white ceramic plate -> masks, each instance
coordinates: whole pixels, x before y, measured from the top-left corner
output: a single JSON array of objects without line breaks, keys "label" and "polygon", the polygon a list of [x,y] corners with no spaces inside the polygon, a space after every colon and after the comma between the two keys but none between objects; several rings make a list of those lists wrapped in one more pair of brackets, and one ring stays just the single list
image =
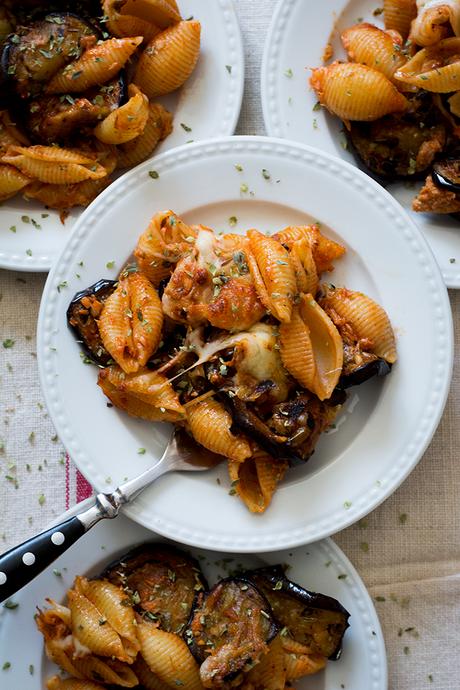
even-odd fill
[{"label": "white ceramic plate", "polygon": [[[309,590],[322,592],[339,600],[351,614],[350,626],[345,635],[342,655],[339,661],[329,663],[323,672],[296,684],[297,690],[337,690],[342,687],[358,690],[387,690],[387,671],[384,641],[375,609],[362,581],[350,562],[332,540],[328,539],[305,548],[251,556],[236,555],[228,560],[221,553],[191,550],[192,555],[200,560],[201,567],[210,584],[227,575],[231,569],[251,568],[283,562],[290,566],[287,576]],[[42,638],[35,628],[33,617],[36,605],[43,606],[47,596],[62,602],[77,573],[96,575],[110,562],[141,542],[159,540],[156,535],[120,516],[114,525],[107,522],[100,523],[34,581],[12,599],[20,605],[16,610],[0,609],[0,669],[7,660],[11,663],[11,669],[1,672],[0,687],[22,690],[42,690],[45,686],[45,679],[56,672],[56,667],[48,662],[44,655]],[[52,572],[55,568],[63,575],[59,578]],[[30,663],[35,669],[32,677],[29,671]]]},{"label": "white ceramic plate", "polygon": [[[240,232],[254,226],[271,233],[287,225],[319,219],[331,236],[346,244],[349,251],[333,274],[333,283],[367,292],[386,308],[398,335],[399,361],[388,378],[373,381],[351,391],[348,405],[332,431],[323,437],[313,457],[303,466],[290,471],[267,512],[261,516],[251,515],[240,500],[228,494],[230,487],[225,464],[209,473],[171,475],[163,477],[126,510],[129,516],[155,531],[183,543],[224,551],[262,552],[311,542],[340,530],[366,514],[395,490],[421,457],[439,421],[449,388],[452,360],[451,310],[441,275],[423,237],[392,197],[358,169],[319,151],[290,142],[259,137],[234,137],[192,144],[168,152],[130,172],[104,192],[83,215],[46,282],[40,311],[38,330],[38,356],[42,388],[56,430],[77,466],[100,491],[146,469],[158,456],[165,444],[167,425],[146,423],[106,406],[106,400],[96,384],[98,368],[83,365],[78,346],[66,326],[66,307],[75,292],[103,277],[115,277],[153,213],[170,207],[189,221],[229,232],[228,218],[236,215]],[[116,261],[111,271],[105,267],[108,261]],[[156,169],[158,180],[147,174]],[[248,193],[241,192],[241,185],[248,185]],[[148,452],[139,456],[140,446]],[[268,169],[268,181],[261,173]],[[368,241],[371,227],[374,241]]]},{"label": "white ceramic plate", "polygon": [[[241,34],[232,0],[178,0],[183,18],[193,16],[202,23],[201,52],[197,66],[187,83],[177,93],[158,99],[174,113],[174,129],[171,135],[157,147],[156,154],[190,141],[229,135],[234,132],[240,111],[244,84],[244,57]],[[78,207],[72,210],[64,225],[60,221],[58,211],[45,209],[42,204],[34,201],[26,201],[19,195],[1,204],[0,212],[1,218],[0,267],[25,271],[48,271],[63,248],[76,221],[82,213],[82,209]],[[41,214],[48,214],[44,219]]]},{"label": "white ceramic plate", "polygon": [[[265,125],[269,135],[288,139],[318,147],[347,161],[356,164],[353,154],[343,148],[346,144],[340,120],[330,115],[323,109],[317,111],[313,109],[317,101],[316,94],[307,87],[311,68],[321,66],[323,53],[330,36],[334,51],[334,59],[345,59],[346,55],[341,45],[339,34],[345,28],[359,21],[367,21],[383,26],[382,17],[372,15],[378,4],[373,0],[329,0],[325,2],[308,2],[304,0],[279,0],[274,13],[266,39],[261,78],[262,101]],[[460,223],[449,216],[415,213],[411,209],[412,200],[423,181],[417,181],[408,185],[401,182],[389,185],[389,191],[403,206],[421,230],[428,241],[440,266],[446,285],[452,288],[460,288]],[[376,247],[379,241],[375,238]]]}]

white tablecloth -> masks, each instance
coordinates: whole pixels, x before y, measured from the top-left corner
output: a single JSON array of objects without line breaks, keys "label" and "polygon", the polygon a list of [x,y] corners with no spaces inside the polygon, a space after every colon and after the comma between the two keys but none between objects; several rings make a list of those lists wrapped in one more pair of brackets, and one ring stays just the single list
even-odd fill
[{"label": "white tablecloth", "polygon": [[[336,540],[358,569],[375,601],[382,624],[388,653],[390,690],[459,690],[460,683],[460,364],[456,356],[452,389],[443,419],[431,445],[418,467],[396,493],[365,520],[337,535]],[[35,332],[39,302],[46,275],[0,271],[0,341],[11,339],[15,343],[9,348],[0,347],[0,550],[4,550],[44,527],[51,519],[88,494],[89,487],[67,458],[47,415],[39,385],[35,348]],[[275,0],[235,0],[245,44],[246,66],[245,97],[237,132],[241,134],[264,134],[260,97],[260,69],[263,46]],[[451,292],[456,345],[460,342],[460,293]],[[305,27],[306,40],[312,27]]]}]

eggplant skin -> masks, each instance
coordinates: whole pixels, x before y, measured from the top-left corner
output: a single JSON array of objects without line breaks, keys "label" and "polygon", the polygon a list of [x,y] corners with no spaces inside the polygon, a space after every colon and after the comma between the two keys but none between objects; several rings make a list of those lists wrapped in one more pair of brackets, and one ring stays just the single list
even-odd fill
[{"label": "eggplant skin", "polygon": [[188,554],[172,546],[162,543],[143,544],[135,548],[107,567],[103,573],[104,577],[125,590],[130,601],[142,616],[159,624],[162,630],[181,634],[189,619],[199,593],[209,588],[197,561]]},{"label": "eggplant skin", "polygon": [[122,105],[126,98],[125,80],[123,74],[105,85],[91,89],[77,96],[66,95],[39,96],[28,103],[28,113],[26,125],[31,137],[39,142],[51,145],[57,141],[67,140],[75,133],[81,135],[81,128],[93,126],[115,109]]},{"label": "eggplant skin", "polygon": [[268,600],[253,582],[241,577],[229,577],[220,581],[209,591],[200,595],[197,600],[184,636],[191,652],[201,666],[200,673],[203,684],[207,687],[206,680],[212,680],[212,687],[226,687],[225,684],[234,680],[247,668],[258,661],[261,655],[267,653],[267,645],[279,633],[279,627],[275,620]]},{"label": "eggplant skin", "polygon": [[101,366],[106,366],[111,362],[111,357],[104,347],[98,330],[97,319],[101,313],[104,301],[111,295],[117,285],[117,281],[102,279],[89,287],[75,294],[67,310],[67,322],[69,327],[73,332],[78,342],[81,343],[87,355],[92,361]]},{"label": "eggplant skin", "polygon": [[4,45],[1,60],[1,66],[3,74],[14,86],[17,92],[22,98],[26,98],[39,92],[43,84],[53,77],[57,71],[73,60],[79,57],[84,48],[95,43],[98,37],[98,32],[94,25],[82,18],[71,13],[55,13],[47,13],[45,16],[30,23],[19,27],[17,32],[9,36]]},{"label": "eggplant skin", "polygon": [[356,368],[348,373],[342,375],[339,380],[338,387],[341,389],[346,389],[353,386],[360,385],[375,376],[386,376],[391,372],[392,366],[391,364],[380,358],[376,357],[376,358]]},{"label": "eggplant skin", "polygon": [[432,179],[434,184],[438,187],[457,194],[460,194],[460,158],[455,158],[451,157],[436,162],[433,167],[431,174]]},{"label": "eggplant skin", "polygon": [[349,612],[335,599],[326,595],[309,591],[285,577],[284,568],[280,564],[243,573],[242,577],[251,582],[265,595],[271,606],[274,615],[278,623],[282,627],[281,635],[290,635],[294,640],[311,648],[313,653],[320,654],[333,661],[340,657],[343,637],[348,626]]}]

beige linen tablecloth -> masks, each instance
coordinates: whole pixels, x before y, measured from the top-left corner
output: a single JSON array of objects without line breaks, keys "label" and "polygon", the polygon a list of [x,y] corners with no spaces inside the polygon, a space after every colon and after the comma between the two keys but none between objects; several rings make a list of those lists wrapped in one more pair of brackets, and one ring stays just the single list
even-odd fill
[{"label": "beige linen tablecloth", "polygon": [[[376,603],[387,646],[391,690],[460,690],[460,470],[458,458],[460,443],[460,362],[456,356],[451,392],[443,418],[431,445],[415,471],[395,494],[365,520],[337,535],[335,539],[357,568]],[[4,550],[44,527],[51,519],[89,493],[89,488],[66,457],[45,409],[39,385],[35,347],[35,332],[39,303],[46,275],[0,271],[0,341],[10,339],[15,342],[11,348],[0,348],[0,551]],[[263,45],[275,0],[235,0],[245,43],[246,67],[245,99],[238,128],[240,134],[264,134],[260,97],[260,67]],[[460,293],[451,290],[450,297],[454,318],[456,347],[460,341]]]}]

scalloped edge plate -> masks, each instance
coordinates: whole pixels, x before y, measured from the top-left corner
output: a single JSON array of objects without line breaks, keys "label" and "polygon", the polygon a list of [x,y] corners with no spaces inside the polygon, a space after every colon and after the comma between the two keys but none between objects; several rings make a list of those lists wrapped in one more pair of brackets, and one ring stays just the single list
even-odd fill
[{"label": "scalloped edge plate", "polygon": [[[235,130],[241,107],[244,84],[244,55],[242,39],[233,0],[214,0],[205,2],[194,0],[179,0],[182,16],[186,18],[192,15],[202,22],[202,42],[200,58],[192,75],[183,87],[173,94],[157,99],[174,113],[174,129],[171,135],[156,148],[155,155],[193,140],[198,140],[231,135]],[[19,195],[1,204],[2,226],[2,240],[0,248],[0,268],[32,272],[48,271],[62,250],[76,222],[83,212],[81,208],[72,209],[64,225],[60,222],[59,211],[46,208],[38,202],[26,201]]]},{"label": "scalloped edge plate", "polygon": [[[354,167],[316,149],[282,140],[259,137],[232,137],[182,146],[143,164],[114,183],[83,214],[46,282],[39,314],[37,344],[40,379],[48,409],[58,435],[80,470],[99,491],[107,490],[155,463],[165,444],[169,425],[144,423],[108,406],[96,382],[97,368],[82,364],[79,348],[66,326],[65,311],[73,293],[103,277],[115,277],[153,213],[171,207],[189,222],[200,222],[220,230],[234,231],[256,226],[268,232],[293,224],[320,218],[328,233],[348,246],[347,254],[336,266],[332,281],[369,294],[387,309],[397,333],[399,360],[386,380],[373,380],[353,391],[334,428],[324,435],[308,464],[290,470],[265,515],[252,515],[236,497],[228,495],[230,484],[224,463],[210,472],[173,474],[162,477],[125,510],[129,516],[158,533],[181,542],[222,551],[254,552],[274,550],[312,542],[334,533],[360,519],[391,494],[416,465],[430,441],[443,411],[451,379],[453,343],[451,311],[442,277],[424,238],[396,201],[386,191]],[[378,248],[369,241],[369,226],[379,239]],[[232,214],[239,220],[235,229],[228,224]],[[148,174],[153,168],[158,174],[155,180]]]},{"label": "scalloped edge plate", "polygon": [[[356,23],[357,19],[382,25],[382,19],[373,15],[377,4],[372,0],[333,0],[321,3],[313,3],[302,0],[278,0],[266,38],[261,73],[261,90],[264,121],[267,132],[270,136],[280,137],[317,147],[346,161],[356,165],[355,157],[345,148],[346,144],[340,120],[322,109],[315,111],[316,95],[308,87],[309,68],[322,65],[322,55],[329,39],[334,49],[334,58],[344,58],[345,54],[339,40],[339,30]],[[460,288],[460,223],[449,216],[412,212],[411,202],[422,181],[417,181],[409,186],[402,182],[390,185],[391,194],[399,201],[425,236],[438,262],[446,285],[451,288]]]},{"label": "scalloped edge plate", "polygon": [[[387,667],[384,641],[379,621],[372,601],[358,573],[344,554],[330,538],[304,548],[299,548],[291,552],[278,552],[254,556],[234,554],[235,563],[249,568],[281,562],[291,566],[288,576],[308,589],[325,593],[338,599],[351,614],[350,626],[345,635],[342,655],[339,661],[329,662],[325,671],[296,683],[297,690],[336,690],[341,687],[357,690],[387,690]],[[45,686],[45,679],[56,672],[56,667],[46,660],[41,636],[35,628],[33,617],[37,605],[42,606],[47,595],[61,602],[77,574],[97,574],[104,566],[137,544],[147,541],[158,541],[159,537],[120,515],[114,525],[109,521],[102,521],[83,537],[38,577],[13,598],[20,606],[14,610],[0,609],[0,668],[7,659],[12,667],[1,674],[8,687],[24,690],[42,690]],[[212,582],[224,576],[233,563],[227,561],[228,554],[191,550],[194,557],[200,556],[201,567]],[[80,504],[56,520],[55,524],[81,511],[91,503],[91,499]],[[33,677],[29,671],[30,663],[35,667]],[[54,575],[54,569],[61,573],[61,578]]]}]

